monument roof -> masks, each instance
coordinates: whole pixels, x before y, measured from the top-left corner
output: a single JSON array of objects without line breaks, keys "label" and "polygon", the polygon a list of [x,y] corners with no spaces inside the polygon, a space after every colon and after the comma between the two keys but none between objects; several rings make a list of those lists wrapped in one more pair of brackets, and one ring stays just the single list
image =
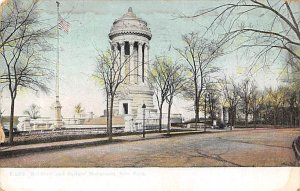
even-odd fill
[{"label": "monument roof", "polygon": [[136,16],[131,7],[129,7],[128,12],[118,19],[114,21],[113,26],[112,26],[109,34],[109,38],[111,39],[115,37],[115,36],[127,34],[134,34],[144,36],[150,40],[152,36],[151,33],[150,29],[147,25],[147,22]]},{"label": "monument roof", "polygon": [[130,19],[140,19],[135,15],[137,14],[133,13],[132,7],[129,7],[128,10],[128,12],[123,15],[119,20]]}]

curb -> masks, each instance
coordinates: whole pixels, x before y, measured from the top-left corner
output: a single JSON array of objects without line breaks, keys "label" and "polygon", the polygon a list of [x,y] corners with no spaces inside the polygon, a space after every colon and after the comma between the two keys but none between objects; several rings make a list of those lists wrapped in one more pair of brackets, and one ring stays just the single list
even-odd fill
[{"label": "curb", "polygon": [[94,141],[82,143],[73,143],[62,145],[56,145],[44,146],[33,148],[27,148],[15,150],[11,150],[5,151],[5,150],[0,152],[0,159],[5,158],[7,158],[34,153],[46,151],[50,151],[63,149],[74,148],[78,148],[88,146],[94,146],[98,145],[111,144],[119,142],[122,142],[119,140],[113,140],[112,142],[108,142],[108,140],[101,140],[99,141]]},{"label": "curb", "polygon": [[180,133],[175,133],[171,134],[165,133],[160,134],[165,137],[173,137],[180,136],[189,135],[196,134],[211,133],[217,133],[215,132],[206,132],[200,131],[196,131],[194,132]]}]

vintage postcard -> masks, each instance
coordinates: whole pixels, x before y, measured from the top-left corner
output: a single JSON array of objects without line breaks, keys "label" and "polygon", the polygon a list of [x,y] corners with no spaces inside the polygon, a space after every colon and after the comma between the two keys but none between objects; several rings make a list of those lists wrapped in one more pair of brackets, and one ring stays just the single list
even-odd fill
[{"label": "vintage postcard", "polygon": [[0,51],[0,191],[71,190],[118,190],[122,189],[139,190],[289,190],[299,191],[300,185],[300,60],[300,1],[270,0],[136,0],[129,1],[112,0],[1,0]]}]

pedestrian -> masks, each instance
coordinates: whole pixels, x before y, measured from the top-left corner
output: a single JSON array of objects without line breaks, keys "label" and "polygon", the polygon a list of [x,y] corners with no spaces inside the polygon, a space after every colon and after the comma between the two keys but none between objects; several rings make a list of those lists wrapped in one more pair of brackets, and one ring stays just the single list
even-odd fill
[{"label": "pedestrian", "polygon": [[4,133],[2,124],[0,122],[0,145],[5,142],[5,134]]}]

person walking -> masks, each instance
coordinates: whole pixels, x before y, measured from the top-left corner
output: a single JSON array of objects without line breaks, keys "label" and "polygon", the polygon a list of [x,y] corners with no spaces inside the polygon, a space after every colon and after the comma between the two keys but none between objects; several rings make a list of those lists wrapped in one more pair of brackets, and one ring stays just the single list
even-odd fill
[{"label": "person walking", "polygon": [[3,129],[3,127],[0,121],[0,145],[4,143],[5,141],[5,135]]}]

